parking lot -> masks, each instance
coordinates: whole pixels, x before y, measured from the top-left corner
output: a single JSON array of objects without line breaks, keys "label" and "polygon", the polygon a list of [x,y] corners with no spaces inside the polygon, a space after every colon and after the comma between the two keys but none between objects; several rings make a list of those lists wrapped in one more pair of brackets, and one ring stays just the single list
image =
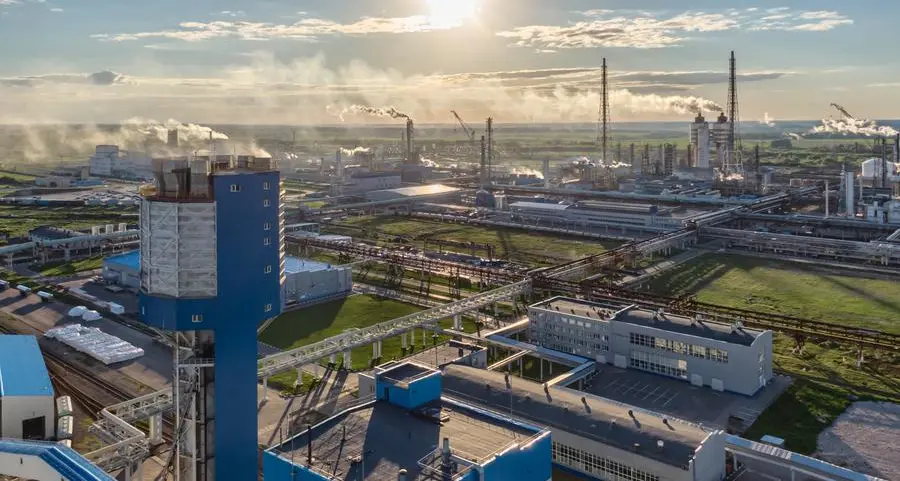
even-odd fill
[{"label": "parking lot", "polygon": [[677,418],[700,423],[706,426],[727,429],[729,425],[729,417],[734,416],[742,421],[742,429],[747,427],[790,385],[790,379],[777,375],[771,384],[752,397],[726,392],[719,392],[707,387],[698,387],[684,381],[633,369],[623,369],[601,364],[597,373],[585,383],[584,391],[641,408],[669,415]]}]

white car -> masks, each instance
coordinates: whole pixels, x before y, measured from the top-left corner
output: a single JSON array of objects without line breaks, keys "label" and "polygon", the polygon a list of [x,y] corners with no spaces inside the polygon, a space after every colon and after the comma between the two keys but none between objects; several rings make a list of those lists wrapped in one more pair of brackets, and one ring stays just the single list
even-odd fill
[{"label": "white car", "polygon": [[76,306],[78,307],[74,307],[68,311],[68,315],[72,317],[82,317],[88,309],[84,306]]},{"label": "white car", "polygon": [[96,321],[102,318],[100,313],[94,310],[89,310],[84,312],[82,316],[82,321],[89,322]]}]

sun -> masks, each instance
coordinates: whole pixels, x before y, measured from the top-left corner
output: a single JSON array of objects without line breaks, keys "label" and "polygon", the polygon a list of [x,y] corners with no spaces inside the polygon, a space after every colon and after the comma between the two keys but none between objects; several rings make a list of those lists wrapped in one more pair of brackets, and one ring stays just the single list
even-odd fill
[{"label": "sun", "polygon": [[451,28],[459,26],[475,18],[479,11],[481,0],[425,0],[429,11],[428,16],[431,24],[438,28]]}]

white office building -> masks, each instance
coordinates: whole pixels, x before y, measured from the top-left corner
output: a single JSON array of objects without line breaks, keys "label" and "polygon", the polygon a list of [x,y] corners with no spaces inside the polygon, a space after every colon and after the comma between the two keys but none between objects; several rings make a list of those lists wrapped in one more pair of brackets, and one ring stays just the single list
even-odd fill
[{"label": "white office building", "polygon": [[531,341],[544,347],[577,355],[622,368],[633,368],[683,380],[698,386],[707,386],[720,391],[728,391],[751,396],[772,379],[772,332],[748,329],[738,325],[731,326],[706,322],[631,306],[615,306],[562,297],[555,297],[529,307],[530,333]]}]

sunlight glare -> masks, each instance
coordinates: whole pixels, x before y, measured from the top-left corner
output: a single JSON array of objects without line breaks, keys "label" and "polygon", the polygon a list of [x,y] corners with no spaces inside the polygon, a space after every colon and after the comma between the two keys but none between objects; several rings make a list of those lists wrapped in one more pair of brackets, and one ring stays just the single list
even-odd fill
[{"label": "sunlight glare", "polygon": [[463,25],[465,23],[475,18],[478,13],[481,0],[425,0],[429,11],[428,16],[433,26],[440,28],[450,28]]}]

